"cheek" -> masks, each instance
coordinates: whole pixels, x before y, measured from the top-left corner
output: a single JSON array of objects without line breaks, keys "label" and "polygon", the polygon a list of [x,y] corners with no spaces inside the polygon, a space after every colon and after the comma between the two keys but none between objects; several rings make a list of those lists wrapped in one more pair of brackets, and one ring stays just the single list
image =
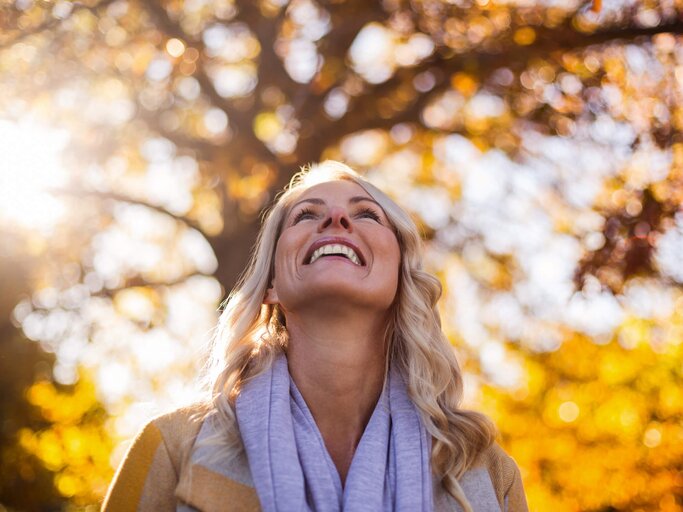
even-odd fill
[{"label": "cheek", "polygon": [[396,237],[393,233],[388,237],[389,239],[387,240],[388,252],[391,256],[397,267],[399,266],[401,257],[401,251],[399,243]]},{"label": "cheek", "polygon": [[287,266],[282,249],[283,248],[279,241],[274,254],[273,269],[273,275],[271,284],[279,295],[282,291],[282,287],[287,281],[287,277],[288,273]]},{"label": "cheek", "polygon": [[399,271],[400,273],[401,255],[400,248],[396,239],[392,237],[385,242],[383,249],[384,259],[387,265],[383,265],[387,272],[398,279]]},{"label": "cheek", "polygon": [[274,255],[274,260],[275,276],[281,276],[279,280],[286,279],[289,275],[298,273],[296,267],[300,255],[301,248],[304,247],[306,239],[302,234],[297,232],[295,228],[290,228],[282,234],[278,240]]}]

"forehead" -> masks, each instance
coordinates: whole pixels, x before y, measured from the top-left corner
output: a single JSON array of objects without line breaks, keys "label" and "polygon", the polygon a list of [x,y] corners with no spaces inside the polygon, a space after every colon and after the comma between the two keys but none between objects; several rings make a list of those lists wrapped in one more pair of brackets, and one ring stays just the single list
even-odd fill
[{"label": "forehead", "polygon": [[372,199],[372,197],[359,185],[353,181],[343,180],[336,180],[317,184],[309,188],[300,195],[297,202],[305,199],[314,198],[320,198],[327,202],[335,200],[340,201],[348,200],[353,197],[363,196]]}]

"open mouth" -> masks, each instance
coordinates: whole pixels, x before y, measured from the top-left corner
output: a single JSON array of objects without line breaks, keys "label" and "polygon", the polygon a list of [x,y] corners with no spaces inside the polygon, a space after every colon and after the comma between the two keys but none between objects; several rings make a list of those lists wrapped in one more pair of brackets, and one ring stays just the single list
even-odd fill
[{"label": "open mouth", "polygon": [[312,245],[308,252],[308,254],[303,263],[307,265],[313,263],[319,259],[330,256],[338,256],[345,257],[354,264],[360,266],[364,266],[365,262],[360,251],[348,245],[348,242],[340,243],[337,241],[318,241]]},{"label": "open mouth", "polygon": [[333,245],[328,245],[321,247],[314,252],[309,262],[311,264],[321,257],[334,255],[335,256],[344,256],[357,265],[361,265],[360,260],[353,249],[339,244],[335,244]]}]

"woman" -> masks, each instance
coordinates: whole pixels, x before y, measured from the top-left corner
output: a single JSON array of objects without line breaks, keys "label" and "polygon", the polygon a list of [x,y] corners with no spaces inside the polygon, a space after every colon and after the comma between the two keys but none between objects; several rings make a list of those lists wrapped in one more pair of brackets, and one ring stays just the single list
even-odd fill
[{"label": "woman", "polygon": [[442,330],[436,304],[441,292],[438,280],[422,269],[421,239],[411,218],[382,192],[342,163],[327,161],[297,175],[266,216],[250,266],[228,300],[217,329],[210,368],[211,398],[207,405],[179,410],[151,421],[133,443],[114,480],[104,504],[105,510],[423,511],[436,510],[495,511],[527,510],[518,466],[494,442],[494,428],[482,414],[459,409],[462,393],[461,372]]}]

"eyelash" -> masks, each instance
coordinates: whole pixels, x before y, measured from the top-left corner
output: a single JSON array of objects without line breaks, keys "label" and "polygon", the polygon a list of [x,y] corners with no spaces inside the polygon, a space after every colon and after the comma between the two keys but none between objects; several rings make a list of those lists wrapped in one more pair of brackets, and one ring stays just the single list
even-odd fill
[{"label": "eyelash", "polygon": [[313,216],[315,215],[313,211],[309,208],[305,208],[298,212],[293,221],[294,224],[298,223],[299,221],[303,219],[304,216],[308,215]]},{"label": "eyelash", "polygon": [[381,223],[381,221],[380,217],[376,211],[371,208],[367,207],[362,209],[355,215],[366,215],[368,216],[377,222]]},{"label": "eyelash", "polygon": [[[355,215],[358,216],[366,216],[381,224],[381,219],[378,213],[371,208],[367,207],[358,211]],[[315,212],[309,208],[304,208],[297,213],[293,220],[293,224],[296,224],[302,220],[307,216],[315,217]]]}]

